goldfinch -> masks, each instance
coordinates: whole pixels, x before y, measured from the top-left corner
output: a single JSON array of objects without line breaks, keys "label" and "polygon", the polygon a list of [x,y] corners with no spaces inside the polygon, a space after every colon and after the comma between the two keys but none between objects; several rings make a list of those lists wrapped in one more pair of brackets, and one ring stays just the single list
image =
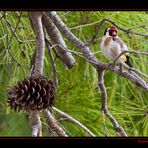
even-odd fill
[{"label": "goldfinch", "polygon": [[[103,38],[102,38],[100,47],[103,53],[106,58],[113,62],[118,55],[124,51],[128,50],[127,46],[126,45],[123,41],[118,35],[118,33],[117,28],[113,27],[110,27],[105,30]],[[129,59],[129,53],[126,53],[124,54],[118,59],[119,63],[123,62],[127,64],[129,67],[133,67],[132,66]]]}]

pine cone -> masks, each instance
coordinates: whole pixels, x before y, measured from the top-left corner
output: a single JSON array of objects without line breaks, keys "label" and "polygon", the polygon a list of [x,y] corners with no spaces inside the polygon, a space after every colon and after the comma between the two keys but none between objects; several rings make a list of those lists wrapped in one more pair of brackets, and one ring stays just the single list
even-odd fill
[{"label": "pine cone", "polygon": [[11,107],[11,109],[13,109],[16,111],[23,110],[27,111],[32,110],[38,110],[45,109],[53,105],[55,96],[55,89],[54,85],[52,81],[43,76],[35,77],[33,76],[31,77],[22,81],[18,81],[17,85],[13,87],[8,90],[8,103]]}]

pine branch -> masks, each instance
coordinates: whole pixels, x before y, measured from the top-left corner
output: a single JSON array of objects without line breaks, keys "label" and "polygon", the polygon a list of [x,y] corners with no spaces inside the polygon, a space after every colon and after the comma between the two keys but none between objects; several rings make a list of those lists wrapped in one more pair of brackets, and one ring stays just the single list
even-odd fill
[{"label": "pine branch", "polygon": [[107,103],[107,96],[106,89],[104,85],[104,70],[98,70],[98,85],[100,89],[101,94],[101,98],[102,102],[101,100],[102,105],[101,109],[104,114],[108,117],[114,126],[116,131],[120,133],[121,136],[127,136],[126,132],[124,130],[119,124],[116,120],[111,114],[108,110]]},{"label": "pine branch", "polygon": [[[31,19],[34,30],[36,37],[36,48],[35,59],[34,64],[35,66],[31,73],[31,76],[36,75],[41,75],[43,74],[44,58],[44,45],[45,47],[44,34],[42,24],[41,18],[42,16],[42,12],[37,12],[33,11],[35,12],[29,12],[30,19]],[[31,124],[33,130],[32,135],[35,136],[42,136],[42,132],[41,125],[40,117],[38,111],[34,112],[35,111],[31,111],[30,114],[31,114],[29,120]]]},{"label": "pine branch", "polygon": [[40,117],[37,111],[31,111],[29,114],[29,122],[32,128],[32,135],[33,137],[42,136],[42,131],[41,128],[42,130],[41,126],[41,122]]},{"label": "pine branch", "polygon": [[58,125],[56,121],[48,110],[42,110],[43,113],[46,119],[46,121],[49,127],[51,127],[52,130],[56,132],[59,136],[66,137],[67,137],[67,136],[64,130]]},{"label": "pine branch", "polygon": [[52,107],[53,110],[57,112],[63,117],[69,120],[70,121],[74,122],[75,123],[79,126],[91,136],[94,137],[95,136],[90,130],[77,120],[72,117],[69,115],[58,109],[54,107]]},{"label": "pine branch", "polygon": [[[117,56],[114,60],[113,65],[115,65],[117,61],[123,54],[128,53],[133,53],[138,55],[139,54],[143,55],[148,56],[148,52],[146,51],[137,51],[131,50],[129,51],[124,51]],[[148,76],[147,75],[143,73],[139,70],[133,67],[129,67],[127,64],[126,68],[130,71],[132,71],[138,74],[144,76],[142,77],[148,78]]]},{"label": "pine branch", "polygon": [[[114,22],[114,21],[107,18],[105,18],[103,19],[99,22],[99,24],[95,34],[91,40],[90,39],[89,45],[93,43],[94,43],[101,28],[106,21],[109,22],[116,27],[121,30],[127,33],[128,37],[131,38],[129,35],[130,34],[134,34],[139,36],[148,37],[148,34],[144,34],[136,32],[131,31],[135,28],[127,29],[126,29],[120,26]],[[144,27],[144,25],[141,26]]]},{"label": "pine branch", "polygon": [[57,57],[53,58],[52,54],[50,49],[53,47],[50,47],[49,42],[46,41],[48,40],[45,40],[47,48],[48,48],[48,53],[51,60],[52,67],[53,75],[54,82],[56,89],[57,92],[58,83],[58,79],[56,66],[55,62]]},{"label": "pine branch", "polygon": [[43,13],[41,12],[31,11],[33,12],[29,12],[30,19],[31,19],[35,34],[36,34],[36,53],[35,62],[35,66],[33,74],[38,75],[38,74],[42,74],[43,73],[44,57],[44,48],[45,46],[44,35],[42,23],[41,16],[42,18]]},{"label": "pine branch", "polygon": [[58,44],[62,46],[63,47],[65,48],[61,48],[60,46],[56,46],[58,54],[59,54],[60,58],[65,65],[69,68],[72,68],[76,63],[75,59],[74,58],[71,54],[71,53],[66,52],[67,47],[64,40],[63,39],[58,29],[54,24],[47,14],[44,14],[42,18],[42,21],[47,31],[47,32],[54,44]]}]

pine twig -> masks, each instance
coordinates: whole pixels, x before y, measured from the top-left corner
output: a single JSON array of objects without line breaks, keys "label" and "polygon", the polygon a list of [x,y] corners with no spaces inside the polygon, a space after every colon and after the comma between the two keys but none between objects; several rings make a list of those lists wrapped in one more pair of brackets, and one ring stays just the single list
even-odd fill
[{"label": "pine twig", "polygon": [[105,18],[103,19],[99,22],[99,24],[95,34],[91,40],[90,39],[89,45],[92,43],[94,43],[100,30],[102,26],[106,21],[110,23],[119,29],[127,33],[128,37],[131,38],[129,35],[130,34],[134,34],[139,36],[148,37],[148,34],[141,34],[143,33],[133,32],[132,29],[134,28],[128,29],[123,28],[114,22],[114,21],[107,18]]},{"label": "pine twig", "polygon": [[100,89],[101,94],[101,98],[102,102],[101,100],[102,105],[101,109],[104,114],[108,117],[114,126],[116,131],[120,133],[120,135],[125,137],[126,135],[127,137],[127,134],[124,130],[119,124],[116,120],[111,114],[108,110],[107,103],[107,96],[106,89],[104,85],[104,70],[98,70],[98,85]]},{"label": "pine twig", "polygon": [[8,35],[6,34],[1,37],[0,38],[1,41],[3,39]]},{"label": "pine twig", "polygon": [[140,51],[130,50],[126,50],[128,51],[124,51],[117,56],[114,60],[113,65],[115,65],[117,61],[123,54],[127,53],[140,54],[147,56],[148,56],[148,52],[146,51]]},{"label": "pine twig", "polygon": [[43,113],[46,119],[46,121],[49,126],[50,127],[51,127],[53,131],[55,131],[58,135],[63,137],[67,137],[67,136],[64,130],[58,125],[56,121],[48,110],[42,110]]},{"label": "pine twig", "polygon": [[57,71],[55,61],[57,57],[53,58],[52,54],[50,49],[53,47],[49,47],[49,42],[48,44],[47,40],[45,40],[47,48],[48,48],[48,53],[51,60],[52,67],[53,75],[54,79],[53,77],[54,81],[54,82],[56,90],[57,92],[58,80]]},{"label": "pine twig", "polygon": [[[113,65],[114,67],[117,61],[123,54],[128,53],[141,54],[147,56],[148,56],[148,52],[146,51],[137,51],[132,50],[128,51],[124,51],[121,53],[114,59]],[[147,75],[143,73],[139,70],[133,67],[129,67],[127,64],[126,68],[130,71],[132,71],[138,74],[144,76],[142,77],[148,78],[148,76]]]},{"label": "pine twig", "polygon": [[90,136],[95,137],[95,136],[90,130],[77,120],[75,119],[69,115],[58,109],[54,107],[52,107],[53,110],[57,112],[63,117],[69,120],[70,121],[71,121],[75,123],[79,126],[90,135]]},{"label": "pine twig", "polygon": [[[10,50],[9,45],[13,37],[13,35],[10,40],[8,29],[10,29],[8,27],[7,16],[5,11],[4,16],[4,20],[6,28],[6,51],[5,51],[3,56],[5,56],[7,50],[8,52],[16,64],[22,68],[23,69],[22,65],[19,63]],[[20,18],[17,23],[17,26],[19,24],[20,20]],[[16,28],[17,28],[17,27],[16,26]]]}]

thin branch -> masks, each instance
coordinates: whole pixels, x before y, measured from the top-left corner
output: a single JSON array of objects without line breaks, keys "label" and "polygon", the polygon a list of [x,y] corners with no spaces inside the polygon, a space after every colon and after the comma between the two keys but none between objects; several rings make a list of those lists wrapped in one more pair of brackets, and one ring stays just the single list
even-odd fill
[{"label": "thin branch", "polygon": [[[21,29],[31,29],[31,26],[19,26],[16,28]],[[16,26],[9,22],[9,26],[10,24],[11,28],[14,28],[15,30]]]},{"label": "thin branch", "polygon": [[137,25],[139,26],[135,26],[127,30],[132,30],[138,28],[142,28],[147,29],[145,27],[147,26],[145,25]]},{"label": "thin branch", "polygon": [[[12,25],[7,18],[6,16],[6,19],[7,23],[12,31],[13,33],[12,37],[10,38],[9,43],[10,44],[13,38],[14,35],[15,37],[18,41],[20,43],[21,42],[16,33],[17,29],[19,28],[19,24],[21,20],[22,12],[21,10],[20,15],[16,24],[17,25],[12,27]],[[3,13],[6,15],[7,15],[7,13]]]},{"label": "thin branch", "polygon": [[90,130],[77,120],[75,119],[69,115],[58,109],[54,107],[52,107],[53,110],[57,112],[63,117],[69,120],[70,121],[71,121],[75,123],[79,126],[90,135],[90,136],[95,137],[95,136]]},{"label": "thin branch", "polygon": [[117,60],[124,54],[127,53],[131,53],[144,55],[148,56],[148,52],[146,51],[140,51],[130,50],[126,50],[128,51],[124,51],[117,56],[114,60],[113,64],[115,65]]},{"label": "thin branch", "polygon": [[82,55],[81,53],[75,51],[69,50],[66,51],[74,54],[79,57],[92,64],[97,65],[98,65],[98,62],[93,61],[89,60],[83,56]]},{"label": "thin branch", "polygon": [[68,135],[68,137],[73,136],[73,135],[70,130],[66,129],[62,124],[58,122],[58,124]]},{"label": "thin branch", "polygon": [[[14,35],[12,35],[8,43],[8,47],[9,46],[18,28],[20,21],[21,21],[22,11],[21,12],[21,13],[16,24],[16,26],[13,31]],[[6,18],[7,23],[10,25],[8,20]],[[11,28],[11,27],[10,26],[10,28]]]},{"label": "thin branch", "polygon": [[4,18],[5,14],[5,12],[0,18],[0,20]]},{"label": "thin branch", "polygon": [[8,31],[8,26],[6,13],[5,11],[4,16],[4,20],[6,28],[6,50],[3,56],[5,56],[7,50],[8,52],[12,58],[15,62],[15,64],[16,62],[18,66],[22,66],[15,58],[11,52],[9,48],[10,39]]},{"label": "thin branch", "polygon": [[[61,61],[61,59],[59,55],[56,51],[55,47],[59,46],[59,44],[54,44],[53,46],[51,42],[50,44],[50,40],[46,37],[45,38],[46,43],[50,46],[50,50],[53,50],[54,53],[57,59],[58,57]],[[62,47],[62,46],[61,45],[61,47]]]},{"label": "thin branch", "polygon": [[100,51],[97,51],[93,52],[93,56],[95,54],[102,53],[101,49]]},{"label": "thin branch", "polygon": [[126,78],[132,82],[137,86],[141,87],[146,91],[148,91],[148,83],[141,78],[136,76],[129,72],[123,71],[125,72],[120,71],[117,67],[115,67],[111,64],[105,64],[107,65],[103,64],[103,67],[106,69],[110,70],[114,72],[120,76],[124,77],[125,78]]},{"label": "thin branch", "polygon": [[130,73],[131,71],[135,72],[135,73],[140,75],[148,79],[148,75],[145,74],[139,70],[133,67],[130,67],[129,69]]},{"label": "thin branch", "polygon": [[106,21],[110,22],[112,24],[119,29],[127,33],[128,34],[133,34],[145,37],[148,37],[148,34],[144,34],[131,31],[131,29],[125,29],[116,24],[115,22],[107,18],[106,18],[102,20],[102,24]]},{"label": "thin branch", "polygon": [[52,67],[53,75],[54,79],[53,77],[54,81],[54,82],[56,90],[57,92],[58,80],[57,71],[55,62],[56,58],[55,56],[55,60],[53,57],[50,49],[51,49],[48,42],[46,41],[48,40],[45,40],[47,48],[48,48],[48,53],[51,60]]},{"label": "thin branch", "polygon": [[[131,50],[129,51],[124,51],[117,56],[114,60],[114,61],[113,63],[114,67],[117,61],[123,54],[128,53],[140,54],[148,56],[148,52],[146,51],[137,51]],[[143,77],[148,78],[148,76],[137,69],[133,67],[129,67],[127,64],[127,69],[130,71],[134,71],[134,72],[143,76]]]},{"label": "thin branch", "polygon": [[0,37],[0,40],[4,39],[7,35],[6,33],[4,36]]},{"label": "thin branch", "polygon": [[104,20],[99,21],[99,24],[96,31],[94,36],[92,38],[87,45],[89,46],[90,45],[94,43],[95,43],[97,36],[102,26],[106,19],[102,19]]},{"label": "thin branch", "polygon": [[11,24],[7,19],[8,24],[10,27],[10,28],[12,31],[16,39],[19,43],[20,44],[26,43],[35,42],[35,40],[26,40],[24,41],[20,39],[19,38],[14,28],[12,28]]},{"label": "thin branch", "polygon": [[121,136],[127,136],[126,132],[124,130],[119,124],[116,120],[111,114],[108,110],[107,103],[107,95],[106,90],[104,84],[104,70],[98,70],[98,85],[100,89],[101,94],[101,98],[102,102],[101,100],[102,105],[101,109],[104,114],[108,117],[114,126],[116,131],[120,133]]},{"label": "thin branch", "polygon": [[[11,39],[10,39],[8,31],[8,27],[7,16],[6,17],[7,13],[5,11],[4,13],[4,20],[6,28],[6,50],[3,55],[3,58],[8,50],[8,52],[9,54],[14,61],[17,65],[18,66],[22,69],[24,76],[25,77],[26,73],[25,75],[25,70],[22,64],[19,63],[10,50],[9,45],[12,38],[11,36]],[[17,25],[19,24],[20,20],[20,18],[17,23]],[[17,30],[17,26],[16,27]]]},{"label": "thin branch", "polygon": [[[97,65],[99,64],[96,62],[91,61],[86,58],[84,56],[83,57],[81,52],[79,52],[71,50],[66,50],[66,52],[69,52],[79,57],[92,64]],[[51,49],[57,46],[61,46],[59,47],[63,48],[61,45],[57,44],[56,44],[51,47],[49,48]],[[49,42],[48,41],[48,43],[49,43]],[[58,55],[57,56],[58,58]]]},{"label": "thin branch", "polygon": [[90,23],[86,24],[78,25],[68,29],[72,30],[77,29],[78,29],[78,28],[91,26],[99,23],[101,21],[97,21]]},{"label": "thin branch", "polygon": [[64,130],[58,125],[56,121],[48,110],[42,110],[43,113],[46,119],[46,121],[49,126],[49,128],[50,126],[52,130],[56,132],[59,136],[66,137],[67,137],[67,136]]},{"label": "thin branch", "polygon": [[97,29],[95,34],[88,44],[89,45],[93,43],[94,43],[101,28],[105,21],[109,22],[119,29],[127,33],[128,37],[131,38],[129,35],[129,34],[133,34],[145,37],[148,37],[148,34],[144,34],[135,32],[132,31],[133,28],[129,29],[125,29],[116,24],[115,22],[107,18],[102,19],[99,23],[99,25]]}]

